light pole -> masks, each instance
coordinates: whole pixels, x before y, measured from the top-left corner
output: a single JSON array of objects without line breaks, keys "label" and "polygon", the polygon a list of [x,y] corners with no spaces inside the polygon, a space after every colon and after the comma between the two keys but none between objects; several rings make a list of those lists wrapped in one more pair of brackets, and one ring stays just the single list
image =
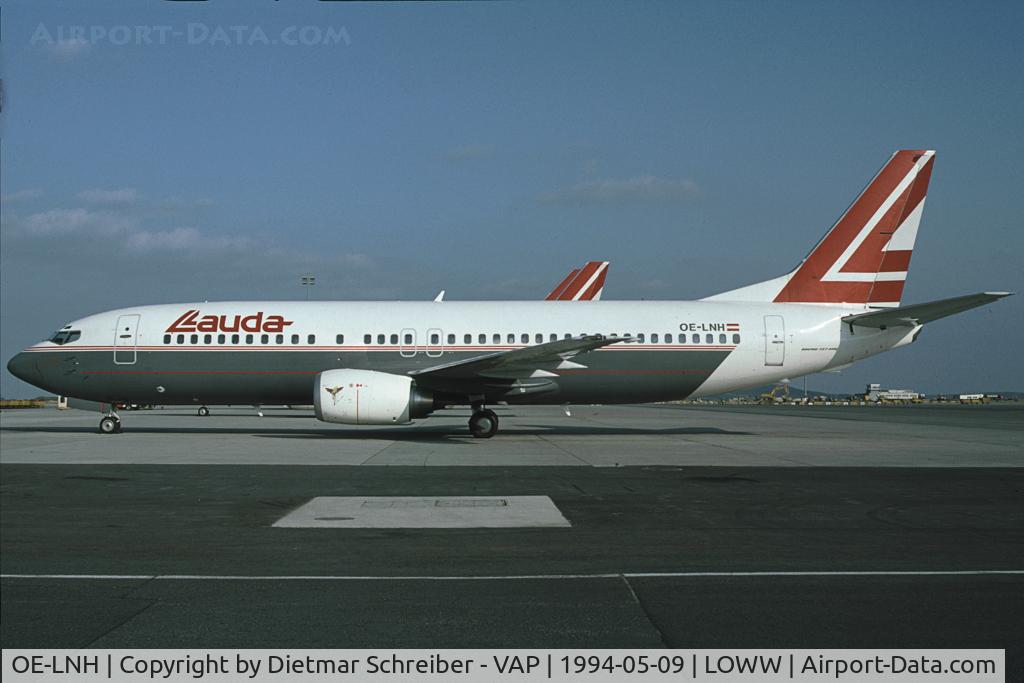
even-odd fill
[{"label": "light pole", "polygon": [[301,276],[301,285],[305,288],[306,296],[306,300],[309,301],[309,295],[311,287],[315,286],[316,282],[316,277],[312,275],[306,275]]}]

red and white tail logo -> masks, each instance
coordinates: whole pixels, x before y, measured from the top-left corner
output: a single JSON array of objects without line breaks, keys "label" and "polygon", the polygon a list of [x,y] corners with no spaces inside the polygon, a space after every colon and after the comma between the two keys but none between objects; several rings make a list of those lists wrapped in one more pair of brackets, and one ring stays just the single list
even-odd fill
[{"label": "red and white tail logo", "polygon": [[931,174],[935,152],[923,150],[897,151],[857,199],[810,254],[790,276],[774,298],[775,302],[868,304],[876,307],[899,306]]},{"label": "red and white tail logo", "polygon": [[573,301],[584,300],[599,300],[602,292],[609,265],[609,261],[590,261],[582,268],[573,270],[546,296],[544,300],[569,300]]}]

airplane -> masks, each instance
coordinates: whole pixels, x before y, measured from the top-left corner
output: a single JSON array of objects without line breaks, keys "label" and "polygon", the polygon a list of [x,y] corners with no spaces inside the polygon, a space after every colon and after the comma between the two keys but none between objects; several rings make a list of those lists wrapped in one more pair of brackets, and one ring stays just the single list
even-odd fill
[{"label": "airplane", "polygon": [[[581,268],[573,269],[544,300],[580,300],[584,301],[599,300],[601,295],[610,262],[604,261],[590,261]],[[209,407],[204,404],[197,409],[197,416],[204,417],[210,415]],[[432,302],[439,303],[444,302],[446,290],[441,289]],[[257,414],[262,417],[263,413],[257,405]],[[297,407],[306,408],[305,404]],[[132,406],[139,404],[128,404]]]},{"label": "airplane", "polygon": [[[930,150],[899,150],[888,161],[804,260],[786,275],[694,301],[525,301],[425,302],[236,301],[127,307],[77,319],[9,360],[8,370],[20,379],[53,393],[111,404],[313,404],[318,420],[349,425],[405,425],[450,405],[471,405],[469,430],[473,437],[490,438],[499,430],[498,415],[487,405],[657,402],[698,397],[769,384],[787,378],[839,368],[915,341],[926,323],[1006,297],[1010,292],[986,292],[902,307],[900,303],[936,153]],[[121,432],[121,419],[113,408],[100,421],[101,434]]]}]

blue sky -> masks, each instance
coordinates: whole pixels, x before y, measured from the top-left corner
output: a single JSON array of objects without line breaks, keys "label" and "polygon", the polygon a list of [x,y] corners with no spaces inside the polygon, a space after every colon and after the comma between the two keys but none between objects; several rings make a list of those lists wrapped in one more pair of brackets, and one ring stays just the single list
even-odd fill
[{"label": "blue sky", "polygon": [[[427,299],[444,287],[451,299],[541,298],[571,266],[594,257],[613,261],[604,298],[688,299],[779,275],[798,262],[896,148],[937,148],[937,161],[904,301],[915,302],[989,289],[1021,290],[1024,68],[1018,33],[1024,14],[1021,3],[569,3],[535,2],[369,4],[211,0],[205,3],[7,3],[3,4],[0,247],[0,354],[3,360],[77,316],[132,304],[231,298],[300,298],[299,274],[317,274],[317,299]],[[929,326],[915,345],[809,382],[812,387],[853,392],[869,380],[928,391],[1023,390],[1024,296]],[[2,371],[0,393],[10,397],[34,392]]]}]

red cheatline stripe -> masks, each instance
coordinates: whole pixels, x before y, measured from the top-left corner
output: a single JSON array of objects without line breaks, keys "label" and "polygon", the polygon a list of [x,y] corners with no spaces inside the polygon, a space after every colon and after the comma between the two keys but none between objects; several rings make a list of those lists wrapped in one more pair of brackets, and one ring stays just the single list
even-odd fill
[{"label": "red cheatline stripe", "polygon": [[600,271],[594,282],[587,289],[581,296],[579,300],[585,300],[589,301],[594,299],[603,287],[608,271],[608,262],[597,262],[599,265]]},{"label": "red cheatline stripe", "polygon": [[557,298],[559,300],[572,300],[576,294],[589,280],[594,274],[600,266],[601,262],[592,262],[587,263],[580,271],[573,280]]},{"label": "red cheatline stripe", "polygon": [[[392,353],[400,351],[400,347],[267,347],[251,346],[229,347],[180,346],[169,345],[152,347],[118,348],[120,352],[129,353],[133,351],[142,352],[201,352],[205,351],[224,352],[232,351],[245,352],[266,352],[270,351],[285,352],[337,351],[360,352],[387,352]],[[594,351],[657,351],[680,350],[714,350],[733,349],[736,345],[722,344],[684,344],[652,343],[648,344],[613,345],[596,349]],[[527,348],[529,346],[446,346],[444,350],[448,352],[474,352],[503,351]],[[73,349],[54,347],[56,348],[27,348],[24,352],[50,353],[67,352]],[[109,353],[115,349],[111,347],[75,347],[74,351],[104,352]],[[427,350],[421,347],[416,350],[417,354],[425,354]]]},{"label": "red cheatline stripe", "polygon": [[[117,350],[128,354],[132,351],[143,352],[201,352],[205,351],[226,352],[230,351],[247,352],[287,351],[292,352],[328,351],[385,352],[399,352],[400,347],[230,347],[181,347],[169,345],[152,347],[121,348]],[[652,343],[646,344],[615,345],[596,349],[594,351],[643,351],[731,349],[736,345],[722,344],[684,344]],[[446,346],[444,350],[448,352],[477,352],[510,350],[528,348],[527,346]],[[29,348],[26,352],[56,353],[70,351],[65,348]],[[77,346],[74,351],[107,352],[114,351],[113,347],[82,348]],[[415,351],[419,354],[425,354],[427,350],[421,347]]]},{"label": "red cheatline stripe", "polygon": [[570,374],[581,374],[619,376],[624,375],[704,375],[709,374],[714,371],[711,369],[680,369],[658,370],[596,369],[591,369],[586,369],[560,370],[556,372],[561,375]]},{"label": "red cheatline stripe", "polygon": [[547,296],[544,300],[557,300],[560,294],[569,284],[579,272],[579,269],[573,269],[566,278],[561,281]]},{"label": "red cheatline stripe", "polygon": [[319,370],[311,371],[87,371],[81,373],[84,375],[310,375],[319,374]]}]

